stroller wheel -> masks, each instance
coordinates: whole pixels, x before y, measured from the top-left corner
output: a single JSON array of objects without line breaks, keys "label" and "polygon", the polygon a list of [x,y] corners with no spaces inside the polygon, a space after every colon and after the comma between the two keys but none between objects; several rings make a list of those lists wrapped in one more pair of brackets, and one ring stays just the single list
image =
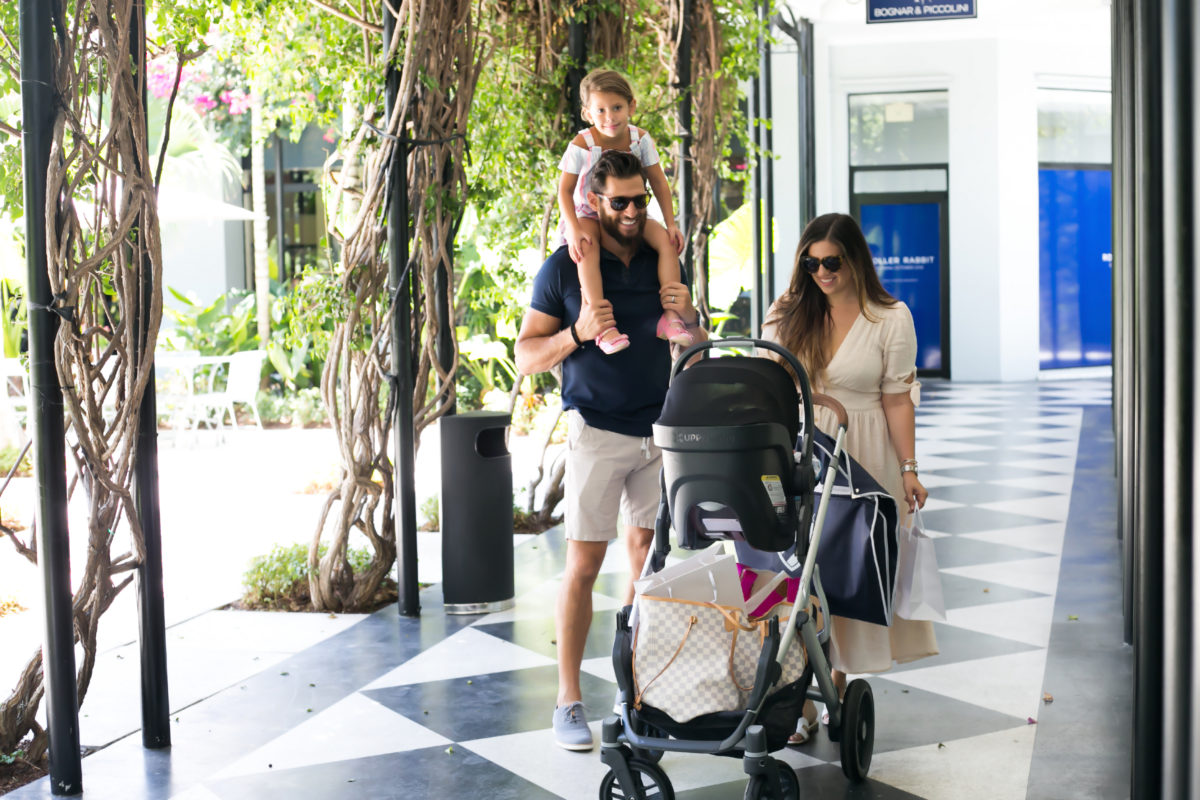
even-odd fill
[{"label": "stroller wheel", "polygon": [[[780,760],[776,760],[780,781],[780,794],[775,795],[783,800],[799,800],[799,783],[796,773],[790,765]],[[752,775],[748,783],[744,795],[744,800],[761,800],[772,797],[767,788],[768,776],[764,775]]]},{"label": "stroller wheel", "polygon": [[[648,800],[675,800],[673,788],[665,773],[654,764],[635,758],[628,760],[628,766],[635,780],[640,783],[641,795]],[[624,800],[640,796],[635,793],[628,793],[620,785],[614,772],[610,770],[602,781],[599,794],[600,800]]]},{"label": "stroller wheel", "polygon": [[842,721],[840,741],[840,753],[843,772],[852,782],[860,782],[865,779],[871,762],[874,740],[874,710],[873,695],[869,684],[864,680],[859,679],[851,682],[847,688],[842,707]]}]

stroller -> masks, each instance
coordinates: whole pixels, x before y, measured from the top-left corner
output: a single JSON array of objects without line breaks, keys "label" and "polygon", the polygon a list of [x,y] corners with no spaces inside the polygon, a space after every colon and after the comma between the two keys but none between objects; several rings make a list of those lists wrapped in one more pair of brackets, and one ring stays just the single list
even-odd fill
[{"label": "stroller", "polygon": [[[602,723],[601,759],[610,769],[601,783],[600,798],[674,798],[673,787],[658,763],[665,751],[741,757],[749,779],[744,798],[798,799],[800,783],[790,765],[768,755],[783,748],[798,724],[806,698],[824,701],[829,715],[828,736],[839,743],[843,771],[851,781],[863,781],[870,765],[874,741],[874,699],[867,681],[852,680],[840,702],[829,667],[829,621],[809,603],[813,592],[822,610],[827,607],[815,560],[836,469],[825,469],[819,506],[814,510],[818,471],[812,456],[815,426],[800,421],[813,419],[813,403],[832,408],[840,419],[832,459],[836,463],[844,442],[848,416],[837,400],[812,393],[805,371],[791,353],[770,341],[742,338],[698,343],[684,352],[675,363],[663,411],[654,428],[654,440],[663,450],[662,493],[646,575],[665,567],[673,527],[682,550],[703,550],[718,541],[731,540],[760,552],[783,553],[794,547],[792,563],[801,581],[792,607],[767,623],[745,707],[706,713],[682,722],[640,700],[634,676],[635,632],[631,626],[632,606],[619,611],[612,659],[619,688],[617,708]],[[691,358],[711,348],[762,348],[778,353],[797,375],[801,389],[778,361],[755,357],[705,358],[685,369]],[[791,648],[802,648],[805,664],[799,678],[779,686],[784,662]],[[764,479],[777,477],[780,485],[766,485]],[[810,689],[814,675],[819,689]]]}]

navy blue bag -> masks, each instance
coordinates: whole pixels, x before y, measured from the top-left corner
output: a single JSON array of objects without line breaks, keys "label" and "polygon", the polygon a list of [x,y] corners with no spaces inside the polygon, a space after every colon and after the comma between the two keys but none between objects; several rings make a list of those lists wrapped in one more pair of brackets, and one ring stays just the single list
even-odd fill
[{"label": "navy blue bag", "polygon": [[[816,557],[821,581],[831,614],[885,626],[890,625],[895,578],[898,562],[898,512],[895,499],[861,466],[844,451],[841,455]],[[736,541],[737,561],[745,566],[757,570],[785,571],[792,576],[799,576],[802,565],[792,558],[792,552],[776,553],[757,551]],[[834,439],[817,429],[814,438],[814,458],[820,461],[817,497],[819,502],[824,476],[834,448]]]}]

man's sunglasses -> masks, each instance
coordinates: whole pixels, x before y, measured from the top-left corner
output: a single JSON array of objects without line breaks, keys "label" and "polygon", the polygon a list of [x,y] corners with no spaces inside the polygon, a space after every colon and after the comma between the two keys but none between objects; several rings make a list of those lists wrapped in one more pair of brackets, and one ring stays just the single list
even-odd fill
[{"label": "man's sunglasses", "polygon": [[611,208],[615,211],[623,211],[632,202],[637,209],[642,209],[646,208],[650,201],[651,197],[649,193],[645,193],[631,197],[621,196],[610,196],[598,193],[598,196],[606,198]]},{"label": "man's sunglasses", "polygon": [[823,264],[828,272],[836,272],[841,268],[843,259],[842,255],[831,255],[820,259],[810,256],[802,256],[800,259],[800,264],[808,273],[813,274],[817,273],[819,269]]}]

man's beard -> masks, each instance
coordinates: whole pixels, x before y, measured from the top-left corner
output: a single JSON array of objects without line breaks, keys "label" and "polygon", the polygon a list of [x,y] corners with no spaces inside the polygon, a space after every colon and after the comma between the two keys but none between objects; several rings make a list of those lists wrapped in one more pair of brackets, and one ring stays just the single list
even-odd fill
[{"label": "man's beard", "polygon": [[639,243],[642,239],[646,218],[646,213],[639,214],[638,225],[630,232],[620,224],[623,215],[616,213],[610,214],[601,214],[600,219],[601,228],[618,242],[624,245],[631,245]]}]

